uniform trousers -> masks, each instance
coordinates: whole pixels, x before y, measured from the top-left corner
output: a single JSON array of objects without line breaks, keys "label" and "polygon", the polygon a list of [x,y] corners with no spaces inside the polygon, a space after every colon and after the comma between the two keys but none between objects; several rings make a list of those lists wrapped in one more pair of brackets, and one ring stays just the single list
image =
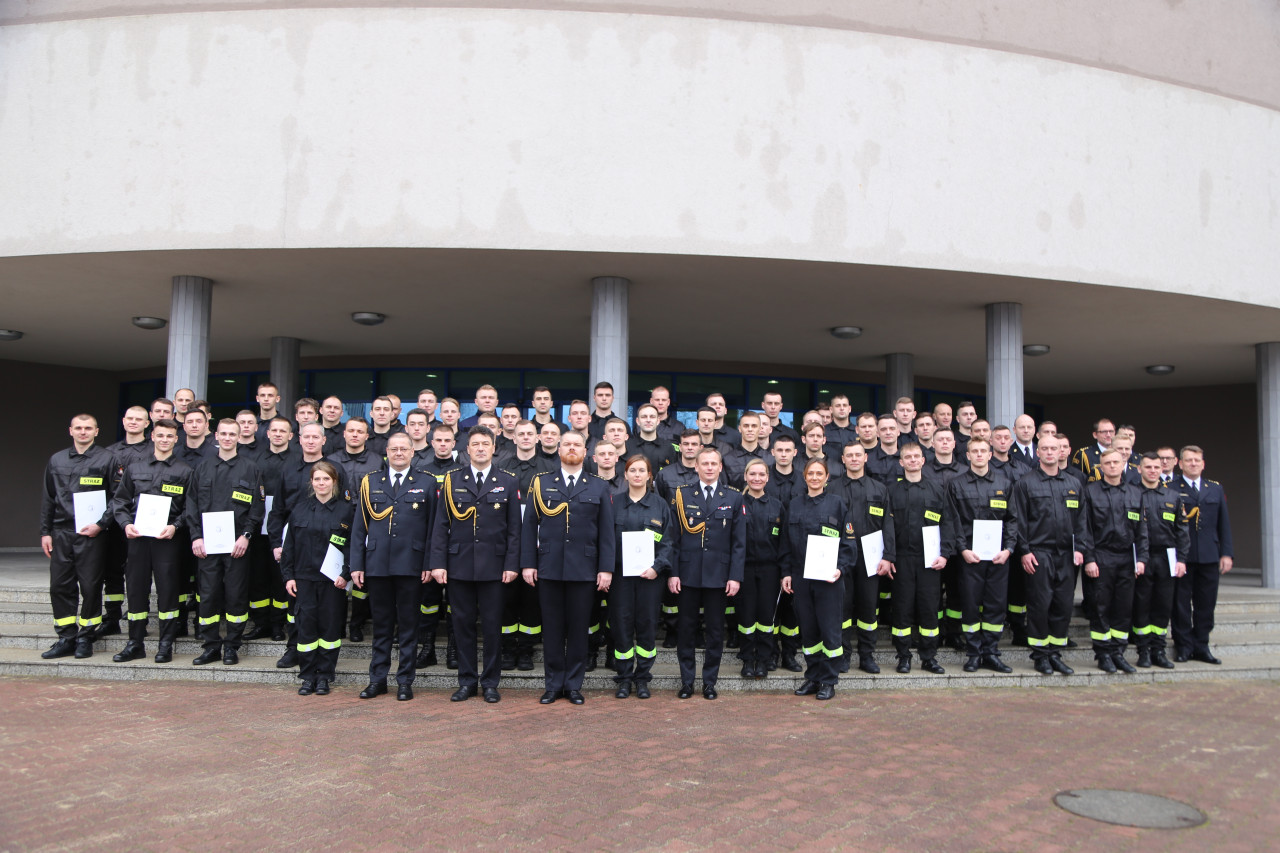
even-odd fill
[{"label": "uniform trousers", "polygon": [[589,636],[589,653],[593,655],[609,640],[609,593],[597,591],[592,605],[590,621],[588,628]]},{"label": "uniform trousers", "polygon": [[771,658],[774,629],[774,613],[777,608],[780,585],[780,567],[775,563],[747,562],[745,566],[744,579],[735,598],[735,608],[737,615],[737,629],[740,639],[740,655],[744,663],[764,664]]},{"label": "uniform trousers", "polygon": [[92,640],[96,627],[102,623],[102,581],[108,547],[106,530],[91,538],[80,534],[69,525],[55,527],[52,532],[53,545],[50,566],[50,596],[56,632],[60,639],[82,638]]},{"label": "uniform trousers", "polygon": [[115,525],[100,535],[106,537],[107,547],[102,584],[105,619],[118,621],[124,618],[125,567],[128,551],[128,541],[122,529]]},{"label": "uniform trousers", "polygon": [[504,648],[527,650],[531,651],[535,642],[541,634],[541,618],[536,588],[522,582],[504,584],[503,597],[502,637]]},{"label": "uniform trousers", "polygon": [[835,685],[838,679],[838,670],[834,661],[842,655],[843,647],[841,630],[845,580],[841,577],[833,582],[806,579],[793,574],[794,607],[799,621],[801,642],[807,665],[805,679],[821,685]]},{"label": "uniform trousers", "polygon": [[1092,579],[1086,575],[1082,583],[1085,589],[1092,587],[1093,609],[1089,615],[1091,641],[1096,658],[1122,652],[1128,642],[1132,619],[1135,570],[1132,551],[1116,552],[1098,550],[1095,556],[1099,571],[1098,577]]},{"label": "uniform trousers", "polygon": [[924,567],[922,554],[908,552],[899,554],[892,601],[892,639],[898,657],[910,657],[912,625],[919,625],[918,653],[922,661],[935,659],[938,646],[938,614],[941,592],[941,571]]},{"label": "uniform trousers", "polygon": [[183,528],[179,528],[172,539],[178,544],[177,558],[179,587],[178,594],[178,608],[184,623],[182,627],[185,629],[185,620],[187,615],[193,612],[198,612],[197,608],[199,595],[196,576],[198,561],[193,552],[189,533]]},{"label": "uniform trousers", "polygon": [[1149,652],[1165,649],[1169,623],[1173,607],[1176,578],[1171,576],[1167,557],[1163,549],[1153,548],[1143,575],[1135,578],[1133,600],[1133,630],[1136,646]]},{"label": "uniform trousers", "polygon": [[419,575],[366,576],[364,582],[372,621],[372,652],[370,666],[370,683],[384,683],[388,677],[393,637],[397,640],[399,647],[397,683],[401,685],[412,685],[416,672],[415,667],[422,582]]},{"label": "uniform trousers", "polygon": [[774,622],[776,626],[775,635],[778,641],[777,646],[782,654],[796,654],[800,647],[798,622],[794,610],[794,594],[783,592],[777,601]]},{"label": "uniform trousers", "polygon": [[1010,555],[1010,568],[1008,572],[1007,605],[1008,623],[1015,636],[1026,633],[1027,617],[1027,601],[1026,582],[1027,576],[1018,563],[1017,557]]},{"label": "uniform trousers", "polygon": [[661,602],[662,614],[662,621],[666,637],[675,638],[678,632],[678,595],[668,589],[664,589]]},{"label": "uniform trousers", "polygon": [[232,558],[228,553],[198,559],[197,572],[197,586],[199,593],[199,615],[200,637],[204,650],[219,649],[225,644],[221,635],[220,621],[225,617],[227,623],[225,645],[229,649],[238,650],[248,617],[248,581],[250,561],[248,557]]},{"label": "uniform trousers", "polygon": [[1209,637],[1214,625],[1214,614],[1220,578],[1219,563],[1215,562],[1187,562],[1185,576],[1175,579],[1175,600],[1172,618],[1173,640],[1176,649],[1189,655],[1199,653],[1204,654],[1209,652]]},{"label": "uniform trousers", "polygon": [[656,636],[662,590],[666,584],[662,575],[654,579],[647,579],[637,576],[615,576],[610,592],[610,625],[616,674],[614,680],[619,683],[627,681],[646,682],[651,681],[651,671],[656,654]]},{"label": "uniform trousers", "polygon": [[842,629],[843,641],[846,648],[852,651],[855,635],[858,654],[860,659],[873,656],[876,646],[876,631],[878,627],[878,611],[880,598],[880,578],[877,574],[867,577],[863,561],[860,559],[845,582],[843,591],[844,603]]},{"label": "uniform trousers", "polygon": [[371,610],[367,591],[358,589],[353,584],[350,588],[350,625],[351,629],[360,628],[371,619]]},{"label": "uniform trousers", "polygon": [[944,641],[952,641],[962,633],[964,617],[964,596],[962,574],[966,565],[962,556],[956,555],[948,559],[946,567],[941,571],[942,607],[943,611],[940,621],[941,634]]},{"label": "uniform trousers", "polygon": [[[444,603],[448,587],[432,581],[422,585],[419,609],[420,614],[418,640],[419,649],[425,651],[434,651],[438,628],[445,611]],[[446,621],[446,632],[452,634],[451,622]]]},{"label": "uniform trousers", "polygon": [[591,581],[561,581],[545,580],[540,577],[537,582],[543,625],[544,689],[548,691],[580,690],[583,682],[588,652],[590,619],[596,595],[596,583]]},{"label": "uniform trousers", "polygon": [[[998,645],[1004,627],[1012,557],[998,565],[988,561],[963,564],[959,571],[962,612],[962,629],[965,635],[966,651],[969,656],[1000,656]],[[1016,573],[1025,574],[1019,565]]]},{"label": "uniform trousers", "polygon": [[299,655],[299,676],[303,681],[312,682],[318,679],[333,680],[342,640],[343,623],[346,612],[346,592],[338,589],[327,579],[298,580],[295,602],[296,647]]},{"label": "uniform trousers", "polygon": [[177,634],[180,614],[179,597],[182,584],[180,543],[176,538],[165,540],[149,537],[137,537],[129,541],[126,569],[127,616],[129,623],[129,640],[141,643],[146,635],[151,587],[154,579],[157,599],[160,644],[171,646]]},{"label": "uniform trousers", "polygon": [[1034,549],[1032,553],[1038,561],[1034,574],[1027,575],[1019,563],[1016,571],[1025,575],[1027,635],[1033,661],[1059,653],[1066,645],[1067,630],[1072,610],[1076,574],[1072,549],[1059,550]]},{"label": "uniform trousers", "polygon": [[272,626],[273,630],[282,630],[285,624],[289,601],[278,564],[273,558],[266,536],[254,536],[250,541],[248,553],[249,565],[249,611],[256,627]]},{"label": "uniform trousers", "polygon": [[[501,674],[500,668],[502,635],[501,617],[505,587],[516,584],[504,584],[500,581],[471,581],[451,579],[448,584],[453,630],[457,653],[459,686],[498,687]],[[477,620],[483,633],[483,668],[478,671]]]},{"label": "uniform trousers", "polygon": [[697,631],[700,615],[705,623],[705,645],[702,678],[704,687],[716,684],[723,651],[724,633],[724,611],[727,596],[723,587],[707,588],[682,586],[678,596],[678,641],[677,650],[682,684],[692,684],[696,674],[695,652]]}]

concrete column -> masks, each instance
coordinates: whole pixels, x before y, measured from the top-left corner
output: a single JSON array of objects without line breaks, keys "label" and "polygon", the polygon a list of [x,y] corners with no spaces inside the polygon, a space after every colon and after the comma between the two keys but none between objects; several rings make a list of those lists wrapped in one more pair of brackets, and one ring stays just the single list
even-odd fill
[{"label": "concrete column", "polygon": [[1265,588],[1280,589],[1280,341],[1256,344],[1257,396],[1259,419],[1260,505],[1262,557],[1262,584]]},{"label": "concrete column", "polygon": [[994,427],[1002,424],[1012,428],[1015,419],[1024,412],[1022,306],[1018,303],[995,303],[986,305],[987,400],[986,417]]},{"label": "concrete column", "polygon": [[593,290],[589,380],[592,387],[599,381],[608,381],[613,385],[615,395],[614,412],[626,419],[628,399],[629,356],[628,349],[628,331],[629,279],[621,277],[601,276],[592,279]]},{"label": "concrete column", "polygon": [[278,404],[278,411],[288,417],[292,416],[292,408],[299,396],[299,374],[300,340],[292,337],[274,336],[271,340],[270,378],[273,383],[277,385],[281,398]]},{"label": "concrete column", "polygon": [[168,327],[169,331],[166,388],[171,399],[178,388],[191,388],[198,400],[207,396],[208,363],[212,286],[214,281],[200,276],[179,275],[172,278],[172,299]]},{"label": "concrete column", "polygon": [[914,358],[912,353],[891,353],[885,356],[886,368],[886,398],[883,410],[887,412],[892,410],[897,399],[904,396],[914,398]]}]

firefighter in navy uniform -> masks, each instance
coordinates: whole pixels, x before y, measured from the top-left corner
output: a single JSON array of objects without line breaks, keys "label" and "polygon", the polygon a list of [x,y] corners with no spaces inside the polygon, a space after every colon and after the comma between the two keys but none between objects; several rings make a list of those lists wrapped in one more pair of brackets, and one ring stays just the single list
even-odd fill
[{"label": "firefighter in navy uniform", "polygon": [[1135,573],[1142,574],[1149,559],[1147,528],[1142,515],[1142,488],[1124,481],[1129,452],[1113,447],[1101,452],[1099,462],[1102,478],[1089,483],[1085,488],[1086,512],[1089,534],[1084,550],[1085,584],[1093,586],[1094,608],[1089,616],[1092,643],[1099,670],[1113,674],[1118,670],[1131,674],[1137,670],[1125,660],[1123,653],[1130,635]]},{"label": "firefighter in navy uniform", "polygon": [[[223,419],[218,424],[215,437],[219,450],[218,454],[205,460],[195,470],[190,491],[186,497],[186,526],[192,541],[192,553],[197,559],[197,581],[200,635],[204,651],[193,660],[193,665],[204,665],[221,659],[225,665],[235,665],[249,611],[249,559],[247,555],[250,541],[261,529],[265,497],[259,467],[237,451],[239,428],[235,420]],[[206,546],[205,513],[232,512],[235,539],[230,553],[209,554]],[[221,634],[220,621],[227,622],[225,642]]]},{"label": "firefighter in navy uniform", "polygon": [[[693,429],[686,429],[676,435],[676,443],[680,453],[671,463],[659,470],[655,482],[655,489],[661,498],[673,505],[676,489],[681,485],[697,483],[696,457],[703,445],[699,432]],[[662,619],[665,634],[663,648],[676,648],[677,642],[679,605],[677,595],[668,588],[662,595]]]},{"label": "firefighter in navy uniform", "polygon": [[[183,521],[185,502],[193,474],[191,468],[175,456],[173,448],[178,440],[179,428],[173,420],[160,420],[152,430],[153,455],[128,464],[111,505],[114,519],[124,530],[130,544],[126,567],[127,617],[129,623],[129,639],[122,651],[112,658],[116,663],[145,658],[144,638],[149,609],[152,578],[155,582],[159,622],[159,643],[155,660],[158,664],[171,662],[174,639],[178,636],[179,596],[182,583],[179,544],[176,534]],[[157,537],[145,536],[134,525],[140,496],[144,494],[170,498],[167,522]]]},{"label": "firefighter in navy uniform", "polygon": [[[797,433],[788,427],[786,432],[775,432],[771,444],[773,460],[770,466],[768,491],[780,498],[784,507],[789,506],[792,499],[805,491],[802,473],[794,464],[800,444]],[[766,671],[775,671],[779,665],[792,672],[801,672],[803,668],[796,658],[800,650],[798,622],[794,612],[794,596],[782,590],[774,618],[775,629],[772,655],[767,660]],[[849,584],[845,586],[848,595]]]},{"label": "firefighter in navy uniform", "polygon": [[549,705],[562,695],[573,704],[583,704],[581,689],[587,665],[590,619],[596,590],[607,593],[611,585],[617,551],[611,490],[603,480],[584,471],[585,443],[581,436],[571,431],[560,438],[561,469],[535,476],[527,499],[521,539],[521,562],[525,582],[538,588],[543,624],[545,690],[539,702]]},{"label": "firefighter in navy uniform", "polygon": [[1216,665],[1222,663],[1211,651],[1208,644],[1213,624],[1220,576],[1233,569],[1233,546],[1230,522],[1224,490],[1218,482],[1203,478],[1204,456],[1200,447],[1189,445],[1179,451],[1180,475],[1174,479],[1174,485],[1187,508],[1190,542],[1185,575],[1175,582],[1175,606],[1172,619],[1175,660],[1182,662],[1189,659]]},{"label": "firefighter in navy uniform", "polygon": [[760,679],[766,677],[773,651],[776,616],[780,599],[782,570],[788,555],[787,520],[787,503],[770,487],[770,467],[760,458],[746,463],[743,473],[746,489],[742,497],[747,519],[747,536],[744,563],[744,579],[737,596],[738,624],[742,662],[742,677]]},{"label": "firefighter in navy uniform", "polygon": [[[486,427],[472,427],[467,436],[469,463],[445,473],[440,489],[430,551],[430,565],[435,583],[448,589],[451,606],[452,635],[457,648],[458,688],[451,697],[452,702],[465,701],[482,690],[486,702],[499,702],[500,662],[503,586],[518,582],[521,489],[515,477],[492,463],[493,435]],[[484,652],[482,668],[477,653],[477,618],[484,629]]]},{"label": "firefighter in navy uniform", "polygon": [[397,699],[405,702],[413,698],[422,584],[427,582],[430,570],[428,545],[436,492],[434,477],[411,469],[412,443],[407,433],[395,432],[386,439],[388,467],[364,476],[358,490],[349,560],[352,583],[368,593],[373,631],[369,683],[359,696],[365,700],[386,693],[393,633],[398,644]]},{"label": "firefighter in navy uniform", "polygon": [[[1142,512],[1148,531],[1149,558],[1144,573],[1135,579],[1133,607],[1133,631],[1138,652],[1137,667],[1147,668],[1153,665],[1171,670],[1175,665],[1167,658],[1165,641],[1172,611],[1176,579],[1184,576],[1190,548],[1190,540],[1185,507],[1178,492],[1161,482],[1162,464],[1157,452],[1148,452],[1142,455]],[[1171,566],[1168,554],[1169,549],[1175,550]]]},{"label": "firefighter in navy uniform", "polygon": [[678,697],[685,700],[693,695],[696,637],[700,611],[705,623],[705,647],[702,674],[703,696],[710,701],[718,697],[716,686],[723,649],[726,600],[737,595],[745,573],[746,517],[741,492],[720,483],[722,463],[719,451],[707,446],[698,452],[696,463],[699,478],[696,484],[679,486],[673,500],[680,533],[677,542],[675,571],[668,582],[669,590],[678,595],[678,653],[681,681]]},{"label": "firefighter in navy uniform", "polygon": [[[91,657],[96,630],[102,623],[102,592],[108,540],[106,532],[112,525],[110,506],[118,462],[109,451],[93,444],[99,430],[96,418],[82,413],[72,418],[69,429],[72,447],[53,454],[46,466],[41,511],[41,545],[43,553],[50,559],[50,597],[58,640],[41,657],[51,659],[74,654],[77,659]],[[93,521],[76,528],[75,495],[100,491],[104,509]]]}]

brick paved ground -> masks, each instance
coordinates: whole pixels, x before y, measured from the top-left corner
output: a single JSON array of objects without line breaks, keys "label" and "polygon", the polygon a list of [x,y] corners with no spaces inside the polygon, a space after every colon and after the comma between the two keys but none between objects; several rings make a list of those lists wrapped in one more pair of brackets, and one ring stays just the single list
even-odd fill
[{"label": "brick paved ground", "polygon": [[[533,692],[508,691],[499,705],[449,703],[445,691],[421,691],[412,703],[357,699],[358,685],[343,685],[330,697],[299,697],[284,687],[185,682],[142,683],[0,678],[0,850],[265,850],[532,849],[769,849],[1127,851],[1145,848],[1225,851],[1274,849],[1280,830],[1280,683],[1208,682],[1073,689],[958,690],[845,693],[828,703],[777,695],[729,694],[714,702],[660,695],[642,703],[589,692],[587,705],[540,707]],[[1050,800],[1058,790],[1087,787],[1128,789],[1174,797],[1207,811],[1210,824],[1190,831],[1137,830],[1098,823],[1062,812]]]}]

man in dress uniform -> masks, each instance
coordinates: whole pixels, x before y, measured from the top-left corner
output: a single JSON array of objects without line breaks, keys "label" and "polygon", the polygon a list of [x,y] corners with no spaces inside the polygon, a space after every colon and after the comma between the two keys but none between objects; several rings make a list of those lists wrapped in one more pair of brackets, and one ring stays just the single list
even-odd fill
[{"label": "man in dress uniform", "polygon": [[400,431],[387,438],[388,467],[365,475],[359,487],[349,555],[352,583],[367,591],[373,630],[369,683],[359,695],[365,700],[386,693],[394,627],[399,649],[397,700],[406,701],[413,698],[422,583],[428,582],[429,568],[428,542],[436,492],[434,477],[411,468],[412,446],[409,436]]},{"label": "man in dress uniform", "polygon": [[[235,665],[249,611],[249,560],[247,554],[250,540],[261,529],[265,497],[259,468],[255,462],[238,452],[239,426],[235,420],[223,419],[218,424],[215,435],[219,454],[205,460],[195,470],[186,503],[186,525],[192,541],[191,550],[197,561],[197,578],[199,623],[203,652],[193,660],[193,665],[204,665],[220,660],[226,665]],[[209,513],[231,513],[234,540],[230,552],[209,553],[206,538]],[[220,623],[225,618],[227,625],[225,642],[222,636]]]},{"label": "man in dress uniform", "polygon": [[584,471],[585,442],[573,431],[562,436],[560,444],[561,469],[535,476],[527,499],[520,547],[524,581],[538,588],[543,622],[545,690],[539,702],[549,705],[562,695],[573,704],[583,704],[581,689],[587,664],[590,620],[596,590],[606,593],[611,585],[616,549],[611,491],[603,480]]},{"label": "man in dress uniform", "polygon": [[716,686],[723,649],[726,599],[736,595],[744,577],[747,521],[741,492],[720,483],[722,464],[720,452],[708,446],[697,453],[698,483],[678,486],[673,499],[675,514],[680,530],[676,545],[676,561],[668,585],[671,592],[679,596],[678,651],[681,681],[678,697],[685,700],[693,695],[696,636],[700,611],[705,621],[705,647],[702,673],[703,695],[708,701],[717,698]]},{"label": "man in dress uniform", "polygon": [[[94,444],[99,431],[96,417],[82,413],[71,420],[69,430],[72,446],[53,455],[46,466],[41,511],[41,549],[50,560],[50,594],[57,640],[41,657],[51,659],[74,654],[76,658],[91,658],[95,631],[102,622],[101,598],[107,546],[106,530],[111,526],[110,502],[115,485],[118,462],[109,451]],[[86,505],[96,497],[101,503],[101,510],[77,523],[76,496]]]},{"label": "man in dress uniform", "polygon": [[1182,662],[1190,659],[1212,664],[1222,663],[1209,649],[1209,637],[1213,625],[1220,576],[1233,568],[1233,545],[1226,498],[1220,483],[1201,477],[1205,466],[1203,452],[1198,446],[1186,445],[1179,453],[1180,476],[1173,483],[1185,506],[1189,524],[1190,547],[1185,576],[1178,579],[1175,586],[1175,606],[1173,617],[1175,660]]},{"label": "man in dress uniform", "polygon": [[1015,441],[1010,451],[1013,456],[1027,468],[1032,468],[1036,466],[1035,445],[1036,425],[1034,419],[1026,414],[1021,414],[1014,420],[1013,430]]},{"label": "man in dress uniform", "polygon": [[1083,445],[1076,450],[1071,460],[1071,465],[1082,472],[1089,481],[1100,479],[1101,474],[1098,468],[1098,464],[1101,452],[1110,448],[1116,434],[1115,424],[1107,418],[1101,418],[1093,424],[1093,437],[1096,443],[1092,445]]}]

